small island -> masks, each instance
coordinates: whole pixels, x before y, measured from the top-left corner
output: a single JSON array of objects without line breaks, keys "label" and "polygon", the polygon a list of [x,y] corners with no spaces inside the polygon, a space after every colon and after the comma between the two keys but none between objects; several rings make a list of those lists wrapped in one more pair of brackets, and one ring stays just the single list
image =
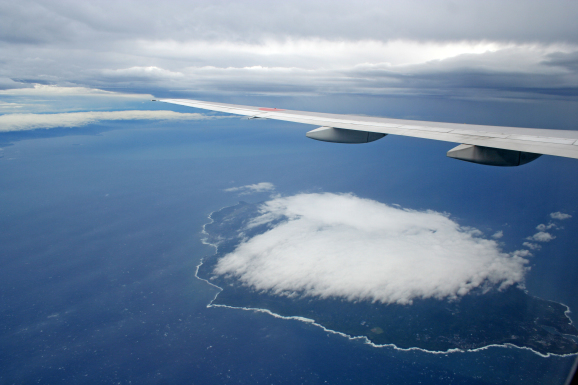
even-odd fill
[{"label": "small island", "polygon": [[206,242],[219,246],[216,254],[204,259],[197,272],[197,276],[223,289],[211,304],[238,307],[265,309],[282,316],[308,318],[328,329],[355,337],[364,336],[372,343],[378,345],[392,344],[400,348],[420,348],[428,351],[471,350],[493,345],[509,344],[514,346],[531,349],[541,354],[569,354],[578,353],[578,332],[567,315],[568,308],[562,304],[533,297],[520,288],[512,286],[502,291],[494,289],[484,292],[474,292],[454,300],[421,299],[413,301],[412,305],[388,304],[366,301],[351,302],[341,298],[323,299],[307,296],[294,297],[290,298],[265,292],[258,292],[244,285],[234,277],[215,275],[213,271],[219,259],[234,250],[243,239],[247,239],[269,230],[274,223],[255,226],[247,230],[245,225],[259,214],[259,205],[242,202],[234,206],[224,208],[211,214],[212,223],[205,225]]}]

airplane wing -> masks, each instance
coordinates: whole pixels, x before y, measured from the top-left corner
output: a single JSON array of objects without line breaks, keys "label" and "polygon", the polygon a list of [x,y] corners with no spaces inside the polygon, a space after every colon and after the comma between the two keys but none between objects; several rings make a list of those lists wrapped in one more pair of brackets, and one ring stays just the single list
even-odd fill
[{"label": "airplane wing", "polygon": [[523,128],[419,121],[350,115],[321,113],[218,103],[184,99],[159,99],[155,101],[246,116],[253,118],[281,120],[320,126],[306,134],[310,138],[329,142],[346,143],[367,143],[381,138],[389,134],[462,143],[449,151],[446,156],[475,163],[499,166],[518,166],[529,162],[544,154],[578,159],[578,131]]}]

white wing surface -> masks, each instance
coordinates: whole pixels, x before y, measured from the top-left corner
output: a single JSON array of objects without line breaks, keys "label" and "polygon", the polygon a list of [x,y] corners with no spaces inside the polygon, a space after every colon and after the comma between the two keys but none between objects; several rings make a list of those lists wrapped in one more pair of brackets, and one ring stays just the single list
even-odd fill
[{"label": "white wing surface", "polygon": [[310,112],[209,102],[184,99],[161,99],[157,101],[257,118],[281,120],[318,126],[319,128],[307,133],[308,137],[324,141],[346,143],[363,143],[376,140],[388,134],[408,136],[459,143],[461,145],[449,151],[447,156],[476,163],[501,166],[515,166],[527,163],[544,154],[578,159],[578,131],[523,128],[432,122]]}]

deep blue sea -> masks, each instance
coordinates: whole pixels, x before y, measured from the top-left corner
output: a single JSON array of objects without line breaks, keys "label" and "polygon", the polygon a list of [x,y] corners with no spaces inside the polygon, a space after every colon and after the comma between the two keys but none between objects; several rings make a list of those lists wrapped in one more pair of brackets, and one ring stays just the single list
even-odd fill
[{"label": "deep blue sea", "polygon": [[55,129],[48,133],[1,134],[0,141],[13,143],[3,147],[0,169],[0,384],[59,384],[63,383],[160,384],[539,384],[563,382],[574,358],[541,357],[527,350],[497,347],[474,353],[433,354],[372,347],[328,332],[309,324],[248,311],[206,307],[218,290],[195,278],[195,270],[201,259],[215,250],[201,243],[201,230],[211,212],[235,204],[241,199],[256,203],[269,197],[265,193],[240,197],[223,189],[261,182],[272,182],[283,196],[303,192],[344,192],[411,209],[445,211],[461,225],[477,227],[488,236],[503,229],[503,251],[517,250],[539,223],[547,223],[551,212],[560,211],[574,215],[556,233],[556,239],[534,254],[526,285],[530,294],[564,303],[578,313],[578,299],[575,281],[578,271],[578,161],[545,156],[520,168],[495,168],[469,164],[444,157],[453,144],[392,136],[368,145],[327,144],[306,139],[304,134],[311,127],[272,121],[228,119],[180,123],[146,122],[109,123],[74,129]]}]

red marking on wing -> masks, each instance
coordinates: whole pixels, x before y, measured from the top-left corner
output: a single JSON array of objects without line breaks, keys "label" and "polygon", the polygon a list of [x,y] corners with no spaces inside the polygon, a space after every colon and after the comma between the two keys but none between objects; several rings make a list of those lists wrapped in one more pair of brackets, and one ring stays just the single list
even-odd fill
[{"label": "red marking on wing", "polygon": [[259,110],[268,111],[284,111],[284,109],[270,108],[259,108]]}]

